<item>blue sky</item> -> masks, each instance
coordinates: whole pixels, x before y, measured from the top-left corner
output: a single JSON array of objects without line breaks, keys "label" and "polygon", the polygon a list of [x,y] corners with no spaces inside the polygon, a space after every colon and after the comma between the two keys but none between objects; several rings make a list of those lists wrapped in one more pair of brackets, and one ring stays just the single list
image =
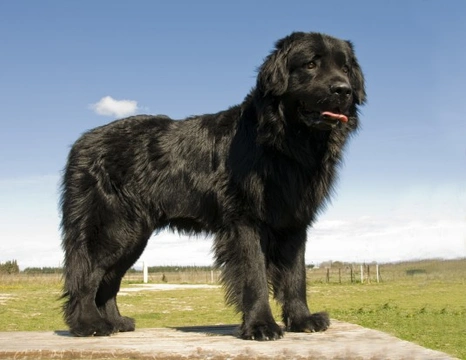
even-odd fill
[{"label": "blue sky", "polygon": [[[0,262],[16,258],[22,268],[29,266],[57,266],[61,260],[57,185],[70,146],[82,132],[128,113],[166,114],[176,118],[218,111],[240,102],[254,85],[257,68],[278,39],[294,31],[319,31],[353,41],[367,80],[368,103],[361,111],[362,130],[350,143],[334,199],[309,233],[307,262],[314,263],[326,260],[389,261],[414,258],[466,256],[466,105],[464,88],[466,83],[466,2],[460,1],[314,1],[170,1],[68,1],[39,1],[1,1],[0,9]],[[141,260],[154,264],[209,264],[211,240],[186,238],[164,232],[153,238]],[[102,108],[113,115],[102,115]]]}]

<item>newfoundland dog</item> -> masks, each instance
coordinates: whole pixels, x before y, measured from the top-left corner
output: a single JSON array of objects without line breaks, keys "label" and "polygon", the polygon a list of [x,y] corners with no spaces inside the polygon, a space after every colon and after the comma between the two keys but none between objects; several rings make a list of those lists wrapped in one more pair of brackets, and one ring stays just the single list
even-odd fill
[{"label": "newfoundland dog", "polygon": [[72,147],[64,173],[61,198],[64,259],[64,319],[75,336],[103,336],[136,329],[134,319],[120,315],[116,300],[122,277],[140,256],[154,231],[165,227],[188,234],[203,232],[214,235],[213,249],[217,267],[221,269],[227,302],[243,314],[239,335],[242,339],[273,340],[283,337],[283,330],[274,320],[269,303],[269,289],[282,308],[282,318],[286,331],[299,332],[325,331],[330,323],[327,313],[310,313],[306,298],[305,246],[307,230],[330,196],[344,147],[349,137],[358,127],[358,108],[365,100],[364,78],[353,51],[352,43],[322,34],[297,32],[279,40],[258,71],[257,84],[241,104],[217,113],[195,116],[179,121],[163,116],[136,116],[122,119],[86,132]]}]

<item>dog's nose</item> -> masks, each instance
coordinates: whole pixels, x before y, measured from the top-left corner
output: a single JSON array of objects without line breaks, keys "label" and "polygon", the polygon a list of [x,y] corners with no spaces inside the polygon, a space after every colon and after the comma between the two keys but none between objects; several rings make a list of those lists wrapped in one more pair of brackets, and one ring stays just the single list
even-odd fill
[{"label": "dog's nose", "polygon": [[351,87],[345,82],[337,82],[330,86],[330,91],[332,95],[336,95],[340,97],[349,97],[352,93]]}]

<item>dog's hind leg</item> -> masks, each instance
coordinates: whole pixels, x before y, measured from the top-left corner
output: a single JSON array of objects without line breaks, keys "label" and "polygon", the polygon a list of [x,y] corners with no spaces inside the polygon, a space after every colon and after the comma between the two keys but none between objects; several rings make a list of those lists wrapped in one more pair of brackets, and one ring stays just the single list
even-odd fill
[{"label": "dog's hind leg", "polygon": [[330,324],[328,314],[323,312],[311,314],[307,305],[306,286],[305,252],[306,232],[305,228],[293,233],[288,233],[285,235],[274,235],[273,245],[268,248],[268,274],[273,286],[274,294],[275,299],[282,305],[282,317],[288,331],[297,332],[308,332],[325,331]]},{"label": "dog's hind leg", "polygon": [[135,327],[135,323],[134,319],[125,316],[121,316],[117,304],[116,297],[119,290],[122,278],[127,271],[141,255],[147,243],[150,234],[146,233],[144,237],[134,243],[130,242],[122,253],[123,254],[109,270],[108,269],[99,286],[95,300],[97,307],[102,317],[114,325],[116,331],[124,332],[129,331],[134,331]]},{"label": "dog's hind leg", "polygon": [[[69,326],[72,333],[78,336],[103,336],[120,331],[134,331],[134,320],[120,315],[116,302],[116,296],[119,290],[122,277],[129,268],[139,257],[143,251],[150,236],[150,232],[147,227],[132,225],[129,222],[115,216],[111,222],[112,226],[101,223],[98,232],[94,234],[92,245],[76,247],[67,252],[65,272],[65,293],[64,297],[68,298],[64,307],[65,320]],[[86,241],[81,241],[82,245]]]},{"label": "dog's hind leg", "polygon": [[66,184],[62,200],[63,214],[62,224],[63,236],[63,247],[65,251],[64,274],[64,291],[63,296],[66,300],[63,307],[65,321],[75,336],[104,336],[117,332],[134,328],[134,321],[120,316],[116,304],[115,297],[120,285],[121,278],[142,252],[151,233],[148,226],[143,225],[142,214],[135,212],[136,206],[128,206],[116,195],[104,190],[102,186],[79,183],[87,178],[82,175],[72,173],[73,178]]},{"label": "dog's hind leg", "polygon": [[[115,332],[115,326],[109,321],[103,318],[97,308],[95,303],[95,299],[98,287],[105,273],[105,270],[92,264],[86,250],[82,249],[70,249],[70,253],[66,257],[64,293],[63,297],[66,298],[63,308],[65,321],[69,327],[71,333],[77,336],[96,336],[108,335]],[[81,247],[85,247],[83,243]]]},{"label": "dog's hind leg", "polygon": [[114,331],[117,332],[134,331],[135,327],[135,321],[131,318],[121,316],[116,301],[116,297],[119,290],[122,276],[121,273],[115,270],[110,270],[103,278],[96,295],[95,301],[98,309],[102,317],[114,325]]}]

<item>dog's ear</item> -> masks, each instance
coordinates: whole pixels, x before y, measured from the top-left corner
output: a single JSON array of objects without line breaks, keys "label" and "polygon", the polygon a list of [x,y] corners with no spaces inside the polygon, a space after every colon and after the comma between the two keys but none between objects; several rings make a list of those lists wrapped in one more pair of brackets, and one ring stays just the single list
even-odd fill
[{"label": "dog's ear", "polygon": [[347,41],[347,42],[351,49],[352,55],[352,60],[351,68],[352,66],[351,79],[351,85],[355,95],[355,99],[357,104],[362,105],[366,100],[365,83],[364,76],[354,53],[354,47],[351,41]]},{"label": "dog's ear", "polygon": [[257,80],[257,88],[264,96],[268,95],[279,96],[284,94],[288,86],[288,78],[289,74],[287,60],[288,54],[291,48],[292,43],[298,35],[298,33],[294,33],[276,42],[275,49],[265,60],[263,64],[259,69]]}]

